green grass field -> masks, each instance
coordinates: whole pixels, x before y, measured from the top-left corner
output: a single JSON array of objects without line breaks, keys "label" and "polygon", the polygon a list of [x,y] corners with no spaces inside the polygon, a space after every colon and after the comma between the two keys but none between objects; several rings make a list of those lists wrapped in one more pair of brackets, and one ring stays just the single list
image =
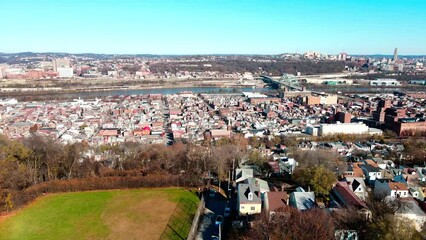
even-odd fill
[{"label": "green grass field", "polygon": [[157,189],[119,190],[84,192],[53,194],[39,198],[34,203],[10,216],[0,219],[0,239],[15,239],[19,240],[34,239],[52,240],[65,239],[159,239],[167,223],[179,200],[187,199],[198,203],[197,197],[192,193],[186,190],[177,188],[160,188]]}]

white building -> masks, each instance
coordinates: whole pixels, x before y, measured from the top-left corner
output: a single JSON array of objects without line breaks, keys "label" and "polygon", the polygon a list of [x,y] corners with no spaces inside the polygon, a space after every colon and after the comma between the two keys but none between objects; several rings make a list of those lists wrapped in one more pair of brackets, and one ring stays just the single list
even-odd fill
[{"label": "white building", "polygon": [[244,79],[249,80],[253,80],[254,78],[253,74],[250,72],[244,72],[243,76],[241,77]]},{"label": "white building", "polygon": [[262,203],[260,193],[260,188],[258,184],[252,185],[243,183],[238,184],[237,206],[239,215],[239,216],[243,216],[261,213]]},{"label": "white building", "polygon": [[374,194],[375,196],[380,197],[386,197],[397,198],[395,197],[402,198],[411,197],[409,193],[409,189],[408,188],[405,184],[398,182],[390,182],[379,180],[375,181]]},{"label": "white building", "polygon": [[58,76],[62,78],[69,78],[73,76],[73,68],[67,67],[60,67],[62,68],[57,68]]},{"label": "white building", "polygon": [[310,59],[314,59],[319,58],[321,57],[321,53],[314,51],[307,51],[309,52],[305,52],[303,56],[306,58]]},{"label": "white building", "polygon": [[305,79],[307,83],[318,84],[324,84],[330,82],[334,82],[338,84],[344,84],[351,85],[353,84],[353,80],[349,79],[339,78],[324,78],[321,76],[317,77],[313,76],[315,77],[306,77]]},{"label": "white building", "polygon": [[402,84],[395,79],[376,79],[378,80],[374,80],[370,81],[370,85],[375,86],[398,86]]},{"label": "white building", "polygon": [[341,53],[337,56],[337,60],[341,61],[345,61],[347,57],[347,53]]},{"label": "white building", "polygon": [[4,99],[0,99],[0,105],[4,105],[2,106],[9,105],[15,105],[19,102],[16,99],[12,98],[2,98]]},{"label": "white building", "polygon": [[366,125],[362,123],[338,123],[334,124],[320,124],[318,135],[320,136],[338,134],[368,134],[369,132],[369,127]]},{"label": "white building", "polygon": [[107,71],[107,75],[111,77],[117,77],[118,76],[118,72],[116,71]]},{"label": "white building", "polygon": [[368,196],[367,186],[366,186],[363,178],[359,177],[346,177],[346,179],[345,179],[348,185],[348,186],[360,199],[365,200]]},{"label": "white building", "polygon": [[243,95],[248,98],[266,98],[269,96],[260,93],[254,92],[242,92]]}]

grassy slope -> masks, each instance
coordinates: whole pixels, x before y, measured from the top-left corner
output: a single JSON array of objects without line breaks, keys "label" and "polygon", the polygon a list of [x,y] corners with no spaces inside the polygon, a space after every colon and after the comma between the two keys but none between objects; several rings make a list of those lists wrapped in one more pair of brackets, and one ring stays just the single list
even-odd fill
[{"label": "grassy slope", "polygon": [[53,194],[41,198],[24,209],[0,223],[0,239],[125,239],[158,239],[179,199],[186,198],[197,201],[196,197],[188,191],[175,188],[162,189],[119,190]]}]

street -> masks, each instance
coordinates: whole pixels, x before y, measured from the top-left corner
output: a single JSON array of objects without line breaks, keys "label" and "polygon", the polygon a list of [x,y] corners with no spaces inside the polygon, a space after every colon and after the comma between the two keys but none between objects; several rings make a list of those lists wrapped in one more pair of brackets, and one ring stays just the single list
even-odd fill
[{"label": "street", "polygon": [[215,225],[215,220],[216,216],[221,215],[223,216],[225,208],[226,202],[226,198],[220,194],[216,192],[212,198],[208,193],[205,198],[206,202],[206,206],[202,217],[201,218],[197,234],[195,239],[202,240],[206,240],[213,239],[212,235],[215,231],[216,226]]}]

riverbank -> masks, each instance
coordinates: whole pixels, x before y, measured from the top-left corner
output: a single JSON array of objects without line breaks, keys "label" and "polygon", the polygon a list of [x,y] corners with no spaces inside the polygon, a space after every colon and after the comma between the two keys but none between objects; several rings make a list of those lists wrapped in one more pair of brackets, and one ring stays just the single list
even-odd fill
[{"label": "riverbank", "polygon": [[368,93],[372,94],[377,93],[392,93],[396,91],[399,92],[417,92],[426,90],[426,86],[422,85],[412,85],[390,86],[380,86],[358,85],[342,85],[338,86],[316,85],[312,85],[308,86],[309,90],[318,92],[337,93],[348,93],[346,94],[355,93]]},{"label": "riverbank", "polygon": [[161,87],[139,88],[115,88],[113,89],[77,91],[78,90],[68,91],[42,92],[41,91],[35,92],[15,92],[1,93],[0,97],[6,97],[15,98],[20,101],[31,101],[54,100],[62,100],[79,98],[86,99],[90,98],[126,95],[156,94],[174,94],[187,91],[197,93],[229,93],[252,92],[276,92],[275,90],[264,88],[233,88],[211,87],[204,87],[188,86],[189,87],[174,86],[170,87],[162,86]]}]

